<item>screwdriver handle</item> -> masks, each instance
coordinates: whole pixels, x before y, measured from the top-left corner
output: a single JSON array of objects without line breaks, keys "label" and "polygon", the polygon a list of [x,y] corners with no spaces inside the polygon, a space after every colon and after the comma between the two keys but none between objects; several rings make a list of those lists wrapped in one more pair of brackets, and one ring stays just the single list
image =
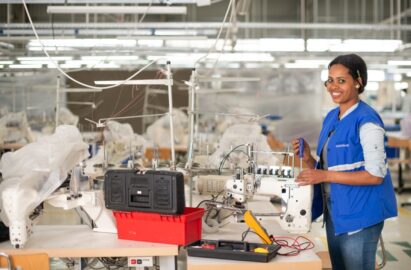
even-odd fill
[{"label": "screwdriver handle", "polygon": [[303,138],[299,138],[299,158],[302,158],[304,154],[304,140]]},{"label": "screwdriver handle", "polygon": [[299,153],[298,153],[300,161],[300,172],[301,172],[303,168],[303,164],[301,163],[303,163],[304,147],[304,139],[302,138],[297,139],[299,140]]}]

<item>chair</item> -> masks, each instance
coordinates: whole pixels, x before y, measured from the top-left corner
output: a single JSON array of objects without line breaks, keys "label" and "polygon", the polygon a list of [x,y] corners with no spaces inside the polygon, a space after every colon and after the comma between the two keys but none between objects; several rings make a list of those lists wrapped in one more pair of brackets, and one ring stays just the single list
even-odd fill
[{"label": "chair", "polygon": [[50,270],[50,267],[48,254],[44,253],[28,254],[23,254],[7,255],[6,253],[0,252],[0,267],[9,267],[5,269],[13,270],[19,267],[24,270]]}]

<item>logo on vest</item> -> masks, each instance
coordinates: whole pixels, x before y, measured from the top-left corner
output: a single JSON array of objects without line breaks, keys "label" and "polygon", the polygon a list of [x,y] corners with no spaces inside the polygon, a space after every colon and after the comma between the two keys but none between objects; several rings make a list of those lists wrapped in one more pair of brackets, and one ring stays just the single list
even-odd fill
[{"label": "logo on vest", "polygon": [[338,144],[337,143],[336,148],[348,148],[349,146],[349,144]]}]

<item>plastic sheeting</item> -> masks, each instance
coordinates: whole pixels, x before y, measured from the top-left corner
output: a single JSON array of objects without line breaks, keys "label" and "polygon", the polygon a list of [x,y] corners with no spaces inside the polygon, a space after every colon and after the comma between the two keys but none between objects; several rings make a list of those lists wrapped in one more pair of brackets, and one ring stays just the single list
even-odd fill
[{"label": "plastic sheeting", "polygon": [[[161,147],[170,147],[170,126],[169,115],[164,115],[148,127],[146,133],[146,138],[152,142],[154,146]],[[173,109],[173,117],[174,139],[174,143],[178,146],[187,146],[188,142],[188,116],[182,111],[177,109]]]},{"label": "plastic sheeting", "polygon": [[20,112],[16,113],[8,113],[0,119],[0,146],[4,144],[11,143],[15,143],[24,144],[29,143],[34,141],[34,137],[28,122],[27,117],[25,112]]},{"label": "plastic sheeting", "polygon": [[109,121],[106,126],[104,130],[105,149],[106,153],[109,163],[117,164],[126,159],[132,154],[137,151],[144,153],[145,149],[149,146],[149,142],[141,135],[135,134],[130,124],[126,123],[123,124],[115,121]]},{"label": "plastic sheeting", "polygon": [[16,151],[5,153],[0,161],[0,170],[3,176],[3,181],[0,185],[0,191],[1,197],[0,204],[1,210],[0,217],[5,224],[9,226],[13,226],[13,224],[23,224],[28,221],[28,217],[34,209],[62,184],[67,177],[68,172],[78,163],[88,157],[88,145],[83,142],[80,132],[76,127],[67,125],[58,126],[54,134],[40,139],[37,142],[31,143]]},{"label": "plastic sheeting", "polygon": [[[258,151],[267,152],[271,150],[267,142],[267,137],[261,134],[261,126],[254,124],[249,125],[245,124],[237,124],[228,128],[223,135],[220,141],[217,150],[208,158],[209,164],[212,168],[219,168],[220,164],[223,159],[233,148],[242,144],[253,144],[254,148],[254,151]],[[238,149],[243,151],[236,151],[230,154],[230,160],[226,162],[224,167],[228,167],[231,163],[235,167],[246,167],[247,163],[247,155],[243,152],[246,148],[245,146]],[[260,165],[276,165],[280,164],[282,160],[281,157],[270,154],[265,154],[261,153],[259,154],[254,154],[258,156],[257,163]]]},{"label": "plastic sheeting", "polygon": [[407,116],[403,118],[400,122],[401,130],[402,135],[407,136],[405,137],[411,138],[411,115],[407,115]]}]

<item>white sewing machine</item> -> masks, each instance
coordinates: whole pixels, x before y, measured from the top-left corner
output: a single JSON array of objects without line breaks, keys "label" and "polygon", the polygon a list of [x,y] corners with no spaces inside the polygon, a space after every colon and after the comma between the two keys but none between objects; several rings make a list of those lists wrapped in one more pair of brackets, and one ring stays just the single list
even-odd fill
[{"label": "white sewing machine", "polygon": [[[216,207],[233,209],[238,207],[239,211],[235,215],[238,221],[242,221],[242,217],[241,213],[245,210],[253,210],[254,215],[259,219],[276,219],[283,229],[291,233],[307,233],[311,227],[311,210],[313,194],[313,186],[299,186],[295,181],[297,173],[294,166],[258,166],[252,159],[253,155],[249,155],[248,168],[237,168],[234,176],[212,175],[201,176],[197,177],[197,190],[203,194],[224,194],[224,205],[216,205]],[[268,203],[269,197],[274,196],[281,198],[281,208],[279,212],[263,213],[258,213],[259,209],[252,209],[254,202],[265,195]],[[295,153],[289,152],[271,152],[287,156],[293,158]]]}]

